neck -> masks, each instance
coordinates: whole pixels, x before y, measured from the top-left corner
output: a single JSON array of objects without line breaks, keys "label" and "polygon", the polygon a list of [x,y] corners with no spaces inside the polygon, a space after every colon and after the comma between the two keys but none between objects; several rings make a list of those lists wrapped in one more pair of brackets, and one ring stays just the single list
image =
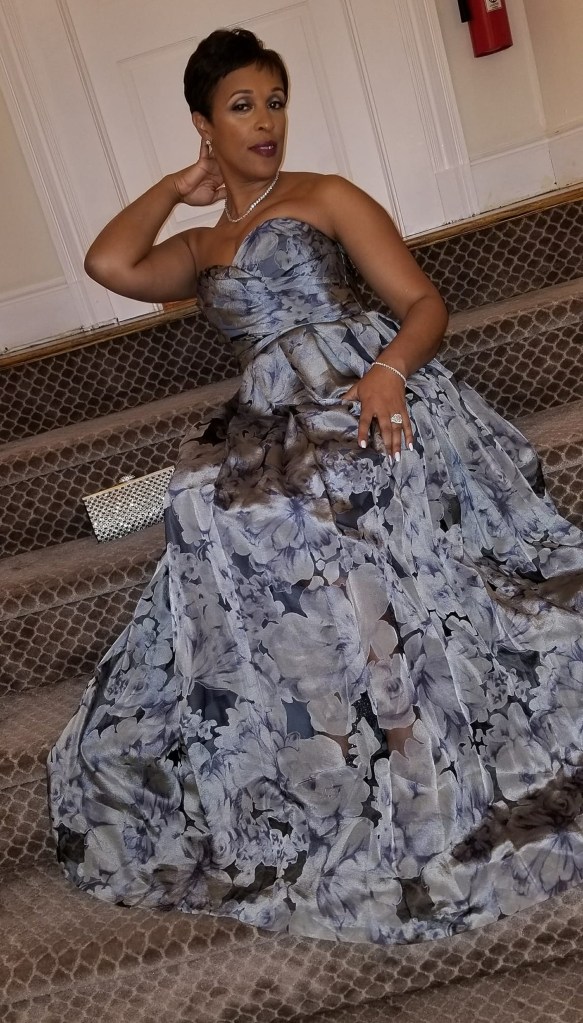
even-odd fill
[{"label": "neck", "polygon": [[226,192],[225,211],[229,220],[238,220],[251,212],[250,208],[260,204],[274,189],[280,173],[279,168],[273,176],[262,181],[226,186]]}]

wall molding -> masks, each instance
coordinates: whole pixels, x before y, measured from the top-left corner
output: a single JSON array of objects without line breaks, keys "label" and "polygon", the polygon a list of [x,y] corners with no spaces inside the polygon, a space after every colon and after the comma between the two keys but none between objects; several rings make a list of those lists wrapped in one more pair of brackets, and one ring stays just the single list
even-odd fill
[{"label": "wall molding", "polygon": [[0,305],[29,298],[42,293],[50,293],[56,288],[60,288],[67,285],[66,280],[62,277],[56,277],[51,279],[21,287],[2,290],[0,290]]},{"label": "wall molding", "polygon": [[110,139],[91,80],[70,9],[68,0],[55,0],[67,40],[87,102],[91,115],[119,201],[120,209],[129,203],[129,199]]},{"label": "wall molding", "polygon": [[560,131],[548,139],[549,151],[558,187],[563,187],[583,181],[583,123],[569,129]]},{"label": "wall molding", "polygon": [[34,339],[45,339],[49,322],[52,337],[78,330],[79,326],[78,309],[78,302],[74,287],[62,278],[49,281],[41,285],[12,290],[0,295],[0,336],[2,340],[0,351],[5,353],[31,345]]},{"label": "wall molding", "polygon": [[552,162],[548,139],[537,140],[472,161],[471,166],[474,183],[480,206],[483,211],[502,205],[513,203],[532,196],[545,193],[557,187],[555,172]]},{"label": "wall molding", "polygon": [[356,14],[353,8],[353,0],[343,0],[344,14],[363,89],[365,99],[380,159],[384,181],[389,200],[389,209],[401,233],[405,234],[405,224],[391,167],[391,163],[383,132],[371,82],[358,30]]},{"label": "wall molding", "polygon": [[78,204],[55,136],[31,58],[28,52],[14,0],[0,0],[0,75],[4,86],[3,91],[13,125],[20,143],[66,282],[77,310],[77,326],[86,327],[100,319],[107,320],[113,316],[109,303],[104,304],[103,294],[98,296],[97,307],[93,301],[83,273],[83,256],[91,239],[89,231]]},{"label": "wall molding", "polygon": [[[564,131],[471,161],[471,169],[477,194],[483,210],[493,209],[500,204],[500,196],[504,205],[581,182],[583,178],[583,124],[568,131]],[[495,190],[495,201],[492,201],[492,190]]]},{"label": "wall molding", "polygon": [[453,221],[466,218],[479,212],[479,204],[474,185],[467,148],[436,7],[433,0],[417,0],[413,5],[407,0],[394,0],[403,37],[427,144],[443,204],[445,221]]}]

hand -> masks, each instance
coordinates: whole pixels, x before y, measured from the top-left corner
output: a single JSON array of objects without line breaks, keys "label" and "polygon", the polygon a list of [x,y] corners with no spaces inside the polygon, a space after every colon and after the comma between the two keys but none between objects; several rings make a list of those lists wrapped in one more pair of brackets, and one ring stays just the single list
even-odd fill
[{"label": "hand", "polygon": [[181,201],[192,206],[207,206],[225,198],[226,191],[219,165],[214,157],[208,155],[208,147],[202,140],[198,161],[194,164],[172,175],[174,186]]},{"label": "hand", "polygon": [[[407,445],[411,448],[413,441],[412,429],[405,400],[405,385],[396,375],[374,364],[365,375],[344,394],[342,402],[357,401],[361,403],[361,412],[359,421],[358,440],[359,446],[367,447],[372,420],[376,419],[387,453],[399,462],[403,434]],[[402,425],[391,423],[390,416],[399,412],[403,420]]]}]

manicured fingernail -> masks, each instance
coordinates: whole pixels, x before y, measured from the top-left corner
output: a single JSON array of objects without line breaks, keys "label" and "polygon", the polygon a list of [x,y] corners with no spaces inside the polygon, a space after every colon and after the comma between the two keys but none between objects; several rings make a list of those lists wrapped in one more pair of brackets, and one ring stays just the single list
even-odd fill
[{"label": "manicured fingernail", "polygon": [[362,440],[359,442],[359,446],[362,448],[366,448],[367,444],[368,443],[364,440]]},{"label": "manicured fingernail", "polygon": [[408,445],[408,449],[411,451],[415,450],[414,449],[414,447],[413,443],[409,443]]},{"label": "manicured fingernail", "polygon": [[400,462],[400,453],[398,452],[396,452],[394,456],[395,462]]}]

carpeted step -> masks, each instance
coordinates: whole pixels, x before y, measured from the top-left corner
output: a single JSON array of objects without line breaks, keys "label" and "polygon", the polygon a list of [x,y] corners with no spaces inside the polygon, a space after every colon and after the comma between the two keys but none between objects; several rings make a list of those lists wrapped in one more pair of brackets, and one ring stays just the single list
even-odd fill
[{"label": "carpeted step", "polygon": [[0,531],[3,537],[3,553],[6,557],[92,535],[88,516],[81,500],[83,496],[114,485],[124,475],[140,476],[175,463],[181,438],[189,431],[215,412],[231,398],[238,384],[236,379],[205,386],[142,406],[9,443],[0,448]]},{"label": "carpeted step", "polygon": [[518,419],[516,424],[537,449],[543,461],[545,478],[548,490],[559,510],[576,525],[583,529],[583,399],[561,407]]},{"label": "carpeted step", "polygon": [[78,706],[89,677],[85,676],[51,686],[4,695],[0,700],[0,878],[42,860],[54,860],[54,853],[47,808],[46,763],[49,750]]},{"label": "carpeted step", "polygon": [[18,693],[9,694],[2,697],[0,716],[0,791],[45,778],[45,768],[48,751],[79,704],[81,696],[89,680],[89,676],[81,676],[60,682],[51,687],[43,687]]},{"label": "carpeted step", "polygon": [[464,380],[473,387],[506,418],[515,418],[583,399],[583,277],[576,281],[452,316],[449,332],[439,356],[460,380]]},{"label": "carpeted step", "polygon": [[463,231],[443,240],[420,246],[411,240],[415,256],[421,267],[437,286],[451,311],[460,311],[495,302],[579,278],[583,268],[583,199],[523,214],[474,230],[468,223]]},{"label": "carpeted step", "polygon": [[0,694],[48,684],[91,671],[98,660],[129,621],[145,584],[151,577],[164,548],[163,523],[125,538],[101,545],[92,539],[84,539],[0,561]]},{"label": "carpeted step", "polygon": [[304,1017],[299,1023],[386,1023],[390,1019],[391,1023],[498,1023],[577,1023],[583,1019],[583,956],[575,955],[562,960],[526,965],[501,973],[440,986],[400,997],[385,999],[356,1008],[351,1008]]},{"label": "carpeted step", "polygon": [[[5,881],[1,890],[0,926],[6,938],[0,951],[0,1005],[5,1023],[65,1023],[74,1014],[79,1023],[96,1019],[114,1023],[157,1023],[165,1017],[185,1023],[269,1023],[283,1019],[306,1023],[321,1013],[359,1012],[362,1020],[368,1004],[386,1000],[436,996],[454,992],[455,987],[495,975],[502,980],[505,971],[553,964],[577,953],[583,934],[583,892],[578,888],[489,927],[442,940],[382,948],[367,944],[346,944],[270,935],[224,919],[112,907],[75,890],[54,867],[44,866],[23,871]],[[449,1019],[439,1014],[418,1019]]]},{"label": "carpeted step", "polygon": [[0,370],[0,443],[5,443],[127,409],[236,375],[238,368],[230,348],[209,324],[199,311],[195,310],[191,315],[96,343]]},{"label": "carpeted step", "polygon": [[40,778],[33,782],[22,783],[8,789],[0,789],[0,797],[2,801],[0,808],[0,885],[4,884],[7,877],[31,866],[45,862],[53,862],[55,858],[55,849],[50,826],[47,803],[47,787],[46,778]]}]

